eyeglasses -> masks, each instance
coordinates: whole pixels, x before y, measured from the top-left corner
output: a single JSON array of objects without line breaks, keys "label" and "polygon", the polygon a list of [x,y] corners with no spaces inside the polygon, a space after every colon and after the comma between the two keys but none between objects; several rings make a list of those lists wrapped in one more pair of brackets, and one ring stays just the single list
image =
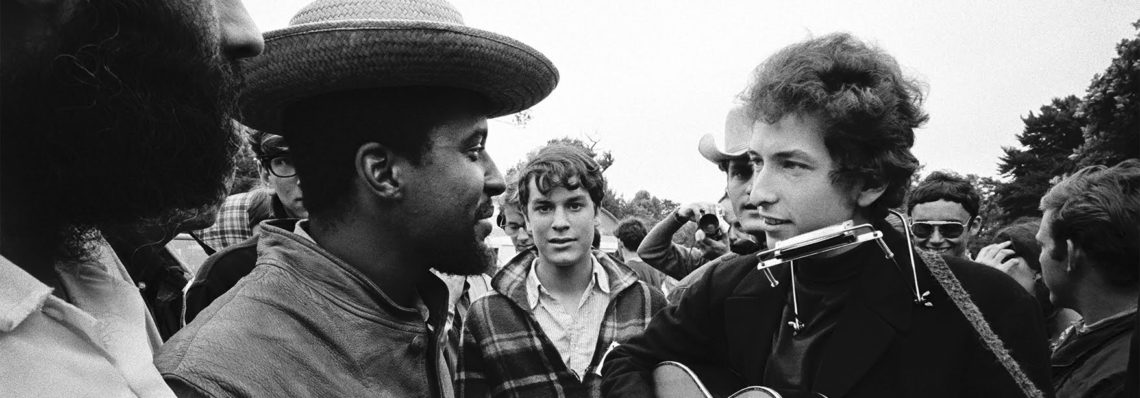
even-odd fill
[{"label": "eyeglasses", "polygon": [[505,222],[498,225],[507,235],[513,237],[526,228],[525,224],[519,224],[512,222]]},{"label": "eyeglasses", "polygon": [[960,237],[965,231],[966,225],[960,222],[954,221],[916,221],[911,223],[911,229],[912,233],[916,238],[925,239],[933,235],[934,231],[937,229],[942,237],[952,239]]},{"label": "eyeglasses", "polygon": [[264,167],[273,175],[279,178],[288,178],[297,175],[296,170],[290,155],[288,154],[277,154],[279,155],[268,156],[260,158]]}]

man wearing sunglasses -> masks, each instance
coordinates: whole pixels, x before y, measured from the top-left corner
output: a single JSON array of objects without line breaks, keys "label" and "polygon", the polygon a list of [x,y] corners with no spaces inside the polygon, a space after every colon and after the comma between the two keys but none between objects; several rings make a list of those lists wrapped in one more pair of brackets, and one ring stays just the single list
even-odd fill
[{"label": "man wearing sunglasses", "polygon": [[970,258],[967,248],[970,240],[978,231],[980,223],[976,221],[980,205],[980,196],[975,188],[966,179],[948,172],[936,171],[926,178],[915,188],[908,193],[906,204],[916,249],[948,256]]}]

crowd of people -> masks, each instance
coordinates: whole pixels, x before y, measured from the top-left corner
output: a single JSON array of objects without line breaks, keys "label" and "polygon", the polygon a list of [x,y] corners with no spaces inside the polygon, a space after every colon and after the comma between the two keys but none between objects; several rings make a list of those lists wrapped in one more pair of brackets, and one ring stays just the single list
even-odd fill
[{"label": "crowd of people", "polygon": [[[1136,397],[1140,380],[1140,160],[1090,167],[1060,177],[1040,200],[1041,217],[1015,220],[975,254],[968,249],[981,228],[979,192],[969,181],[950,171],[934,172],[916,184],[915,132],[927,119],[918,82],[904,75],[895,57],[847,33],[828,34],[789,45],[761,62],[726,121],[723,139],[703,136],[696,151],[725,174],[718,202],[684,204],[653,225],[631,217],[617,225],[618,251],[603,251],[597,220],[607,189],[602,167],[582,148],[559,142],[543,146],[504,175],[486,150],[489,120],[537,105],[559,85],[558,69],[542,52],[515,39],[465,25],[459,12],[444,0],[316,0],[298,12],[286,28],[261,33],[239,1],[3,1],[0,207],[0,395],[18,397],[279,397],[306,396],[561,397],[722,396],[744,389],[777,397]],[[231,195],[232,169],[243,145],[256,156],[262,188]],[[164,247],[180,232],[191,235],[210,257],[192,273]],[[516,254],[503,265],[484,242],[496,225],[510,238]],[[672,242],[689,222],[697,227],[693,248]]]}]

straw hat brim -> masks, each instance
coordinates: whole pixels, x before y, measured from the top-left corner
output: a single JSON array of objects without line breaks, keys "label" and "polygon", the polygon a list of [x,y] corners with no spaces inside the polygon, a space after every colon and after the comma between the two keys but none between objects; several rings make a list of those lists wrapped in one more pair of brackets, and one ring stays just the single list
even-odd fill
[{"label": "straw hat brim", "polygon": [[714,163],[718,164],[725,161],[742,157],[748,152],[746,148],[730,152],[724,152],[717,146],[715,138],[712,134],[705,134],[700,140],[698,144],[698,150],[703,157]]},{"label": "straw hat brim", "polygon": [[497,117],[525,110],[547,97],[558,83],[559,73],[549,59],[531,47],[511,38],[461,25],[436,22],[397,20],[348,20],[297,25],[265,33],[265,53],[244,62],[243,69],[246,86],[241,98],[242,122],[250,127],[280,134],[283,110],[296,101],[317,95],[341,91],[386,87],[429,86],[463,88],[482,94],[491,103],[487,117]]}]

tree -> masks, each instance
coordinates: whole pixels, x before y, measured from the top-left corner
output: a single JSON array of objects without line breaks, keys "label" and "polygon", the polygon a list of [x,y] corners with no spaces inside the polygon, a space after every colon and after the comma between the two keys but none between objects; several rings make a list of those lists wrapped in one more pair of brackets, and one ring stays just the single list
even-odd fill
[{"label": "tree", "polygon": [[996,192],[997,188],[1003,183],[993,177],[982,177],[972,174],[967,174],[965,178],[973,185],[978,192],[981,200],[977,220],[980,224],[980,228],[975,238],[971,239],[968,249],[971,253],[976,253],[983,247],[993,242],[993,238],[996,232],[1007,225],[1009,220],[1004,211],[998,204],[999,196]]},{"label": "tree", "polygon": [[1095,76],[1078,111],[1088,122],[1082,133],[1085,143],[1076,150],[1075,161],[1077,167],[1092,165],[1113,165],[1127,158],[1140,158],[1140,85],[1140,19],[1132,25],[1139,31],[1136,37],[1122,40],[1117,46],[1117,56],[1109,66],[1105,73]]},{"label": "tree", "polygon": [[1012,178],[1009,182],[997,184],[994,189],[998,206],[1002,209],[1002,221],[1006,222],[1024,216],[1039,216],[1038,205],[1040,199],[1048,189],[1052,178],[1074,170],[1075,163],[1071,156],[1074,150],[1083,143],[1082,129],[1084,122],[1077,112],[1081,100],[1074,96],[1063,98],[1054,98],[1051,105],[1041,106],[1039,115],[1031,113],[1022,119],[1026,129],[1016,136],[1023,148],[1004,147],[998,170],[1003,174]]}]

